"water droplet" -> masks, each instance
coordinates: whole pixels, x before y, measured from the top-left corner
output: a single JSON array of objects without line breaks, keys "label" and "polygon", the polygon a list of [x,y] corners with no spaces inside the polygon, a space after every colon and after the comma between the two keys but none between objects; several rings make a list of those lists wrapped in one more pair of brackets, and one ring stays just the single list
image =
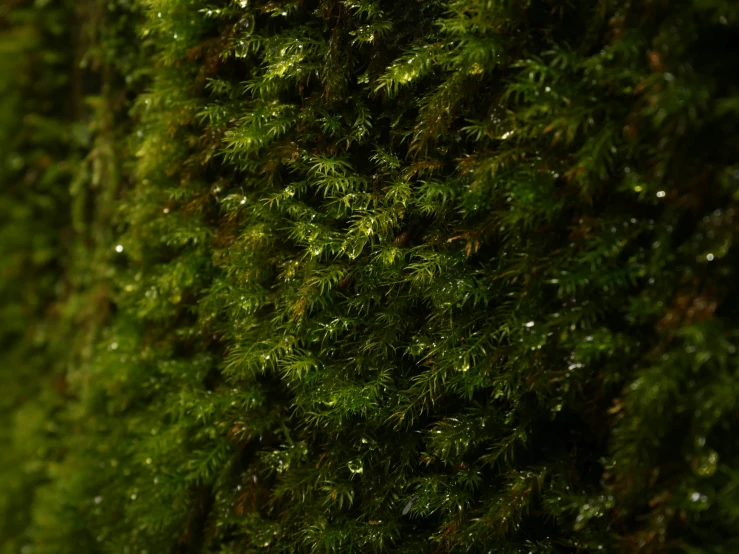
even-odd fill
[{"label": "water droplet", "polygon": [[116,252],[121,253],[125,250],[124,249],[123,245],[119,244],[115,247]]},{"label": "water droplet", "polygon": [[525,327],[529,328],[534,327],[535,323],[534,321],[530,321],[525,324]]},{"label": "water droplet", "polygon": [[710,254],[707,254],[706,259],[709,261],[713,261],[714,259],[714,255],[712,253],[708,253]]},{"label": "water droplet", "polygon": [[656,194],[657,197],[662,198],[666,196],[666,192],[664,191],[658,191]]}]

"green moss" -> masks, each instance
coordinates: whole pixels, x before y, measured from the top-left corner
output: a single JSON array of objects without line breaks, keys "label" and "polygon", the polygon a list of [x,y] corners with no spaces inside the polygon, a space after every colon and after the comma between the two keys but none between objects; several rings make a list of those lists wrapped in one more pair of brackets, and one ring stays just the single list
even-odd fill
[{"label": "green moss", "polygon": [[[739,10],[733,2],[426,0],[215,1],[165,0],[90,2],[84,10],[68,4],[0,11],[4,27],[30,36],[54,22],[68,35],[85,37],[73,52],[51,46],[50,39],[1,38],[0,69],[6,79],[1,112],[10,122],[0,141],[23,167],[44,151],[45,186],[33,201],[16,186],[29,172],[3,170],[8,207],[21,213],[0,231],[17,237],[0,251],[10,270],[2,274],[3,313],[2,341],[17,351],[1,383],[14,392],[4,404],[0,532],[0,553],[451,552],[561,553],[572,552],[731,552],[737,548],[739,453],[735,444],[737,391],[736,222],[739,70],[732,47],[739,37]],[[34,201],[55,213],[37,233],[31,226]],[[23,286],[37,296],[32,310],[17,301]],[[38,128],[48,133],[18,143],[18,132]],[[68,65],[39,66],[42,51]]]}]

